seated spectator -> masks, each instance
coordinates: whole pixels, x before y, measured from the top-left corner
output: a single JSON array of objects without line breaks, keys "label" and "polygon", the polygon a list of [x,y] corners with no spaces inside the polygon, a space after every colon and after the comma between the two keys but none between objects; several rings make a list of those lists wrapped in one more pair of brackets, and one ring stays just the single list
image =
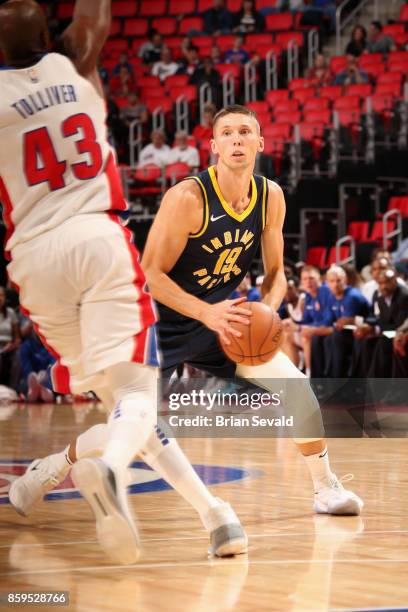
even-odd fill
[{"label": "seated spectator", "polygon": [[210,56],[212,61],[214,65],[218,64],[223,63],[223,55],[220,49],[217,45],[213,45],[210,50]]},{"label": "seated spectator", "polygon": [[369,305],[360,291],[347,285],[345,271],[339,266],[331,266],[326,275],[326,280],[330,293],[325,314],[322,322],[322,326],[317,328],[321,333],[315,333],[312,338],[311,361],[311,369],[312,377],[319,377],[329,376],[340,378],[347,375],[352,351],[353,337],[350,331],[344,329],[346,325],[354,324],[356,316],[367,316],[369,309]]},{"label": "seated spectator", "polygon": [[233,48],[226,51],[224,55],[224,59],[225,63],[232,63],[239,64],[243,65],[249,61],[250,57],[249,53],[243,48],[244,38],[242,35],[236,35],[234,41]]},{"label": "seated spectator", "polygon": [[163,47],[161,54],[161,57],[160,61],[154,63],[151,71],[151,75],[159,77],[162,84],[165,80],[168,76],[174,75],[179,69],[179,64],[173,61],[172,60],[171,50],[167,47]]},{"label": "seated spectator", "polygon": [[150,65],[155,62],[160,60],[163,43],[162,35],[155,30],[151,29],[148,35],[149,40],[145,43],[141,45],[138,52],[138,56],[142,58],[145,64]]},{"label": "seated spectator", "polygon": [[367,43],[367,32],[365,28],[361,25],[356,25],[353,30],[351,34],[350,40],[347,45],[345,50],[345,54],[354,56],[358,57],[365,51]]},{"label": "seated spectator", "polygon": [[255,9],[255,4],[254,0],[243,0],[241,10],[233,14],[233,31],[242,33],[261,32],[265,30],[265,20],[262,14]]},{"label": "seated spectator", "polygon": [[408,315],[408,288],[398,284],[395,271],[390,268],[379,274],[378,279],[379,288],[374,297],[372,311],[372,315],[362,324],[358,326],[354,333],[355,338],[353,356],[352,376],[362,378],[389,378],[393,372],[393,341],[382,334],[386,331],[395,331],[403,325]]},{"label": "seated spectator", "polygon": [[200,65],[200,60],[198,52],[198,48],[192,45],[189,49],[185,51],[185,57],[181,60],[177,74],[186,74],[191,76]]},{"label": "seated spectator", "polygon": [[54,394],[48,386],[49,380],[48,370],[55,362],[54,357],[48,352],[31,326],[31,331],[24,339],[20,347],[19,354],[23,378],[22,391],[28,402],[33,403],[39,401],[50,403],[54,402]]},{"label": "seated spectator", "polygon": [[408,355],[407,351],[408,345],[408,317],[401,326],[397,328],[397,333],[393,341],[393,363],[392,378],[408,378]]},{"label": "seated spectator", "polygon": [[211,58],[207,56],[203,60],[202,64],[197,67],[189,79],[189,83],[197,86],[198,90],[205,82],[210,86],[212,95],[212,100],[217,103],[220,101],[221,79],[219,72],[215,69]]},{"label": "seated spectator", "polygon": [[285,325],[285,352],[297,366],[300,362],[300,351],[303,350],[304,356],[304,367],[307,375],[310,375],[311,367],[311,337],[315,335],[320,335],[320,332],[315,330],[321,327],[328,316],[328,304],[330,292],[327,286],[322,283],[321,276],[319,270],[313,266],[306,265],[301,269],[300,284],[301,292],[296,306],[290,313],[290,318]]},{"label": "seated spectator", "polygon": [[334,85],[345,85],[365,83],[369,83],[369,78],[366,72],[360,69],[357,64],[357,58],[353,55],[347,55],[347,66],[345,70],[338,73],[334,80]]},{"label": "seated spectator", "polygon": [[119,57],[119,60],[113,70],[113,75],[117,75],[119,74],[122,67],[123,66],[124,66],[128,69],[131,74],[133,74],[133,67],[128,60],[128,53],[126,52],[122,52]]},{"label": "seated spectator", "polygon": [[190,170],[197,169],[200,165],[199,153],[197,148],[188,144],[188,134],[184,131],[178,131],[175,136],[175,146],[171,150],[170,163],[181,162],[187,164],[190,168]]},{"label": "seated spectator", "polygon": [[370,259],[370,263],[363,267],[360,274],[364,282],[372,279],[371,271],[371,267],[374,260],[378,258],[385,258],[390,263],[392,259],[390,252],[388,250],[381,248],[376,248],[371,252]]},{"label": "seated spectator", "polygon": [[383,34],[382,30],[383,30],[382,24],[378,21],[372,21],[369,29],[366,50],[367,53],[381,53],[386,54],[397,49],[393,39],[389,36]]},{"label": "seated spectator", "polygon": [[213,7],[203,12],[204,22],[204,29],[205,33],[216,36],[230,33],[232,25],[232,14],[229,10],[225,8],[225,4],[224,0],[213,0]]},{"label": "seated spectator", "polygon": [[147,145],[140,151],[138,163],[139,167],[149,164],[154,164],[158,166],[165,166],[172,162],[171,159],[171,149],[165,142],[165,133],[161,130],[153,130],[151,134],[151,143]]},{"label": "seated spectator", "polygon": [[207,141],[211,140],[213,133],[213,120],[216,113],[216,108],[214,104],[207,104],[203,110],[201,123],[195,126],[192,134],[196,141],[200,142]]},{"label": "seated spectator", "polygon": [[322,54],[317,54],[315,58],[313,67],[309,68],[306,74],[306,78],[310,81],[310,86],[317,87],[321,87],[330,85],[333,79],[333,75],[327,63],[326,57]]},{"label": "seated spectator", "polygon": [[387,270],[390,266],[389,260],[384,257],[380,257],[373,260],[371,267],[371,280],[364,283],[361,290],[364,296],[370,304],[372,304],[375,292],[378,290],[378,278],[381,273]]},{"label": "seated spectator", "polygon": [[248,272],[231,296],[231,299],[237,299],[235,298],[245,297],[247,301],[261,301],[261,296],[259,291],[256,287],[252,287],[251,276]]},{"label": "seated spectator", "polygon": [[132,92],[136,90],[136,83],[132,74],[131,74],[126,66],[122,66],[118,75],[112,78],[109,86],[112,93],[115,97],[126,97]]},{"label": "seated spectator", "polygon": [[128,95],[128,104],[121,109],[120,116],[121,120],[128,129],[131,123],[135,120],[142,124],[147,123],[148,119],[148,113],[147,108],[142,102],[138,94],[134,92]]},{"label": "seated spectator", "polygon": [[20,337],[18,319],[16,314],[12,308],[6,306],[6,291],[4,287],[0,287],[0,384],[10,387],[14,378],[14,373],[16,352],[20,344]]},{"label": "seated spectator", "polygon": [[361,292],[362,285],[363,285],[361,277],[359,273],[355,267],[351,263],[341,264],[341,266],[346,274],[346,279],[347,285],[359,289]]}]

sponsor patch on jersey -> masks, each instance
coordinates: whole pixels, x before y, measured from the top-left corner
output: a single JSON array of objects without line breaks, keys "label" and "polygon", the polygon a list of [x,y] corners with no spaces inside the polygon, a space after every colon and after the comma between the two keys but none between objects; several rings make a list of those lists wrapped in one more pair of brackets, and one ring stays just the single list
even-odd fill
[{"label": "sponsor patch on jersey", "polygon": [[[137,461],[131,464],[129,493],[134,494],[171,490],[171,487],[143,462]],[[261,475],[259,471],[230,467],[211,465],[193,465],[196,471],[206,485],[227,483]],[[23,475],[32,459],[19,461],[7,460],[0,460],[0,504],[9,504],[8,490],[13,480]],[[52,500],[80,498],[80,494],[76,489],[69,475],[66,479],[44,498],[48,501]]]}]

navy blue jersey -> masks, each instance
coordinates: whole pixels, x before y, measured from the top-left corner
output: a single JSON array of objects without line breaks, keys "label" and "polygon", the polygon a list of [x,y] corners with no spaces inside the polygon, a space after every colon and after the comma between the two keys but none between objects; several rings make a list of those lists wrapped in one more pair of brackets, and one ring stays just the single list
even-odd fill
[{"label": "navy blue jersey", "polygon": [[[185,180],[195,180],[200,187],[204,204],[202,225],[198,232],[190,235],[185,248],[174,266],[168,273],[169,277],[187,292],[209,303],[216,303],[228,298],[244,278],[259,247],[262,232],[265,226],[268,185],[265,177],[253,175],[251,181],[250,204],[240,215],[230,207],[221,194],[215,174],[215,167],[211,167],[195,176]],[[187,333],[200,324],[159,303],[159,327],[167,327],[166,323],[176,324],[177,330]]]}]

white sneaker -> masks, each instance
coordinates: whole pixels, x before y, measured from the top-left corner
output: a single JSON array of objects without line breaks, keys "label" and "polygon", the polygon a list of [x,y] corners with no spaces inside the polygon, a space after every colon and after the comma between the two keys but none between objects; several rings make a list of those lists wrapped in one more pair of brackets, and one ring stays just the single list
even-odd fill
[{"label": "white sneaker", "polygon": [[236,514],[230,504],[218,499],[220,504],[210,509],[206,515],[201,517],[205,527],[210,534],[210,538],[211,546],[209,550],[210,554],[221,557],[247,553],[248,540],[247,536]]},{"label": "white sneaker", "polygon": [[322,487],[319,491],[315,492],[314,507],[315,512],[321,514],[344,515],[360,515],[362,509],[364,505],[363,501],[355,494],[343,487],[342,482],[346,482],[353,479],[353,474],[347,474],[339,480],[334,474],[332,480]]},{"label": "white sneaker", "polygon": [[126,490],[119,491],[115,473],[101,459],[91,458],[86,458],[76,462],[72,469],[72,477],[75,484],[90,505],[95,515],[97,537],[101,546],[108,556],[115,562],[123,564],[131,564],[136,562],[140,555],[140,543],[138,533],[129,509],[126,497]]},{"label": "white sneaker", "polygon": [[64,480],[71,467],[68,463],[63,469],[58,469],[54,460],[54,454],[41,459],[35,459],[28,467],[24,475],[14,480],[8,492],[10,502],[18,513],[24,516],[28,516],[31,512],[36,504],[49,492]]}]

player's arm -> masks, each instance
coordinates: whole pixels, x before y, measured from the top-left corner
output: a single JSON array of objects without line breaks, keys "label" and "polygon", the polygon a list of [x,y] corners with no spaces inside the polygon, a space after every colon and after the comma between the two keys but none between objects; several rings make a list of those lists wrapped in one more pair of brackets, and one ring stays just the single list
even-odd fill
[{"label": "player's arm", "polygon": [[80,74],[91,81],[102,94],[102,89],[97,70],[98,58],[108,36],[111,25],[111,0],[76,0],[72,22],[63,33],[59,41],[58,46],[72,61]]},{"label": "player's arm", "polygon": [[242,298],[234,300],[226,300],[217,304],[209,304],[185,291],[169,277],[168,273],[173,268],[183,251],[191,233],[196,233],[200,228],[203,215],[203,205],[201,193],[195,181],[189,180],[181,183],[168,190],[163,199],[161,205],[150,230],[142,259],[142,267],[145,273],[150,292],[154,299],[181,314],[200,321],[209,328],[222,336],[223,340],[229,343],[227,334],[242,335],[231,327],[230,322],[233,321],[246,323],[251,312],[238,306],[246,299]]},{"label": "player's arm", "polygon": [[284,271],[283,249],[284,245],[282,232],[285,214],[285,202],[282,189],[274,182],[268,181],[269,192],[268,196],[266,221],[262,236],[262,255],[265,274],[262,289],[262,301],[277,311],[285,296],[287,288],[287,283]]}]

